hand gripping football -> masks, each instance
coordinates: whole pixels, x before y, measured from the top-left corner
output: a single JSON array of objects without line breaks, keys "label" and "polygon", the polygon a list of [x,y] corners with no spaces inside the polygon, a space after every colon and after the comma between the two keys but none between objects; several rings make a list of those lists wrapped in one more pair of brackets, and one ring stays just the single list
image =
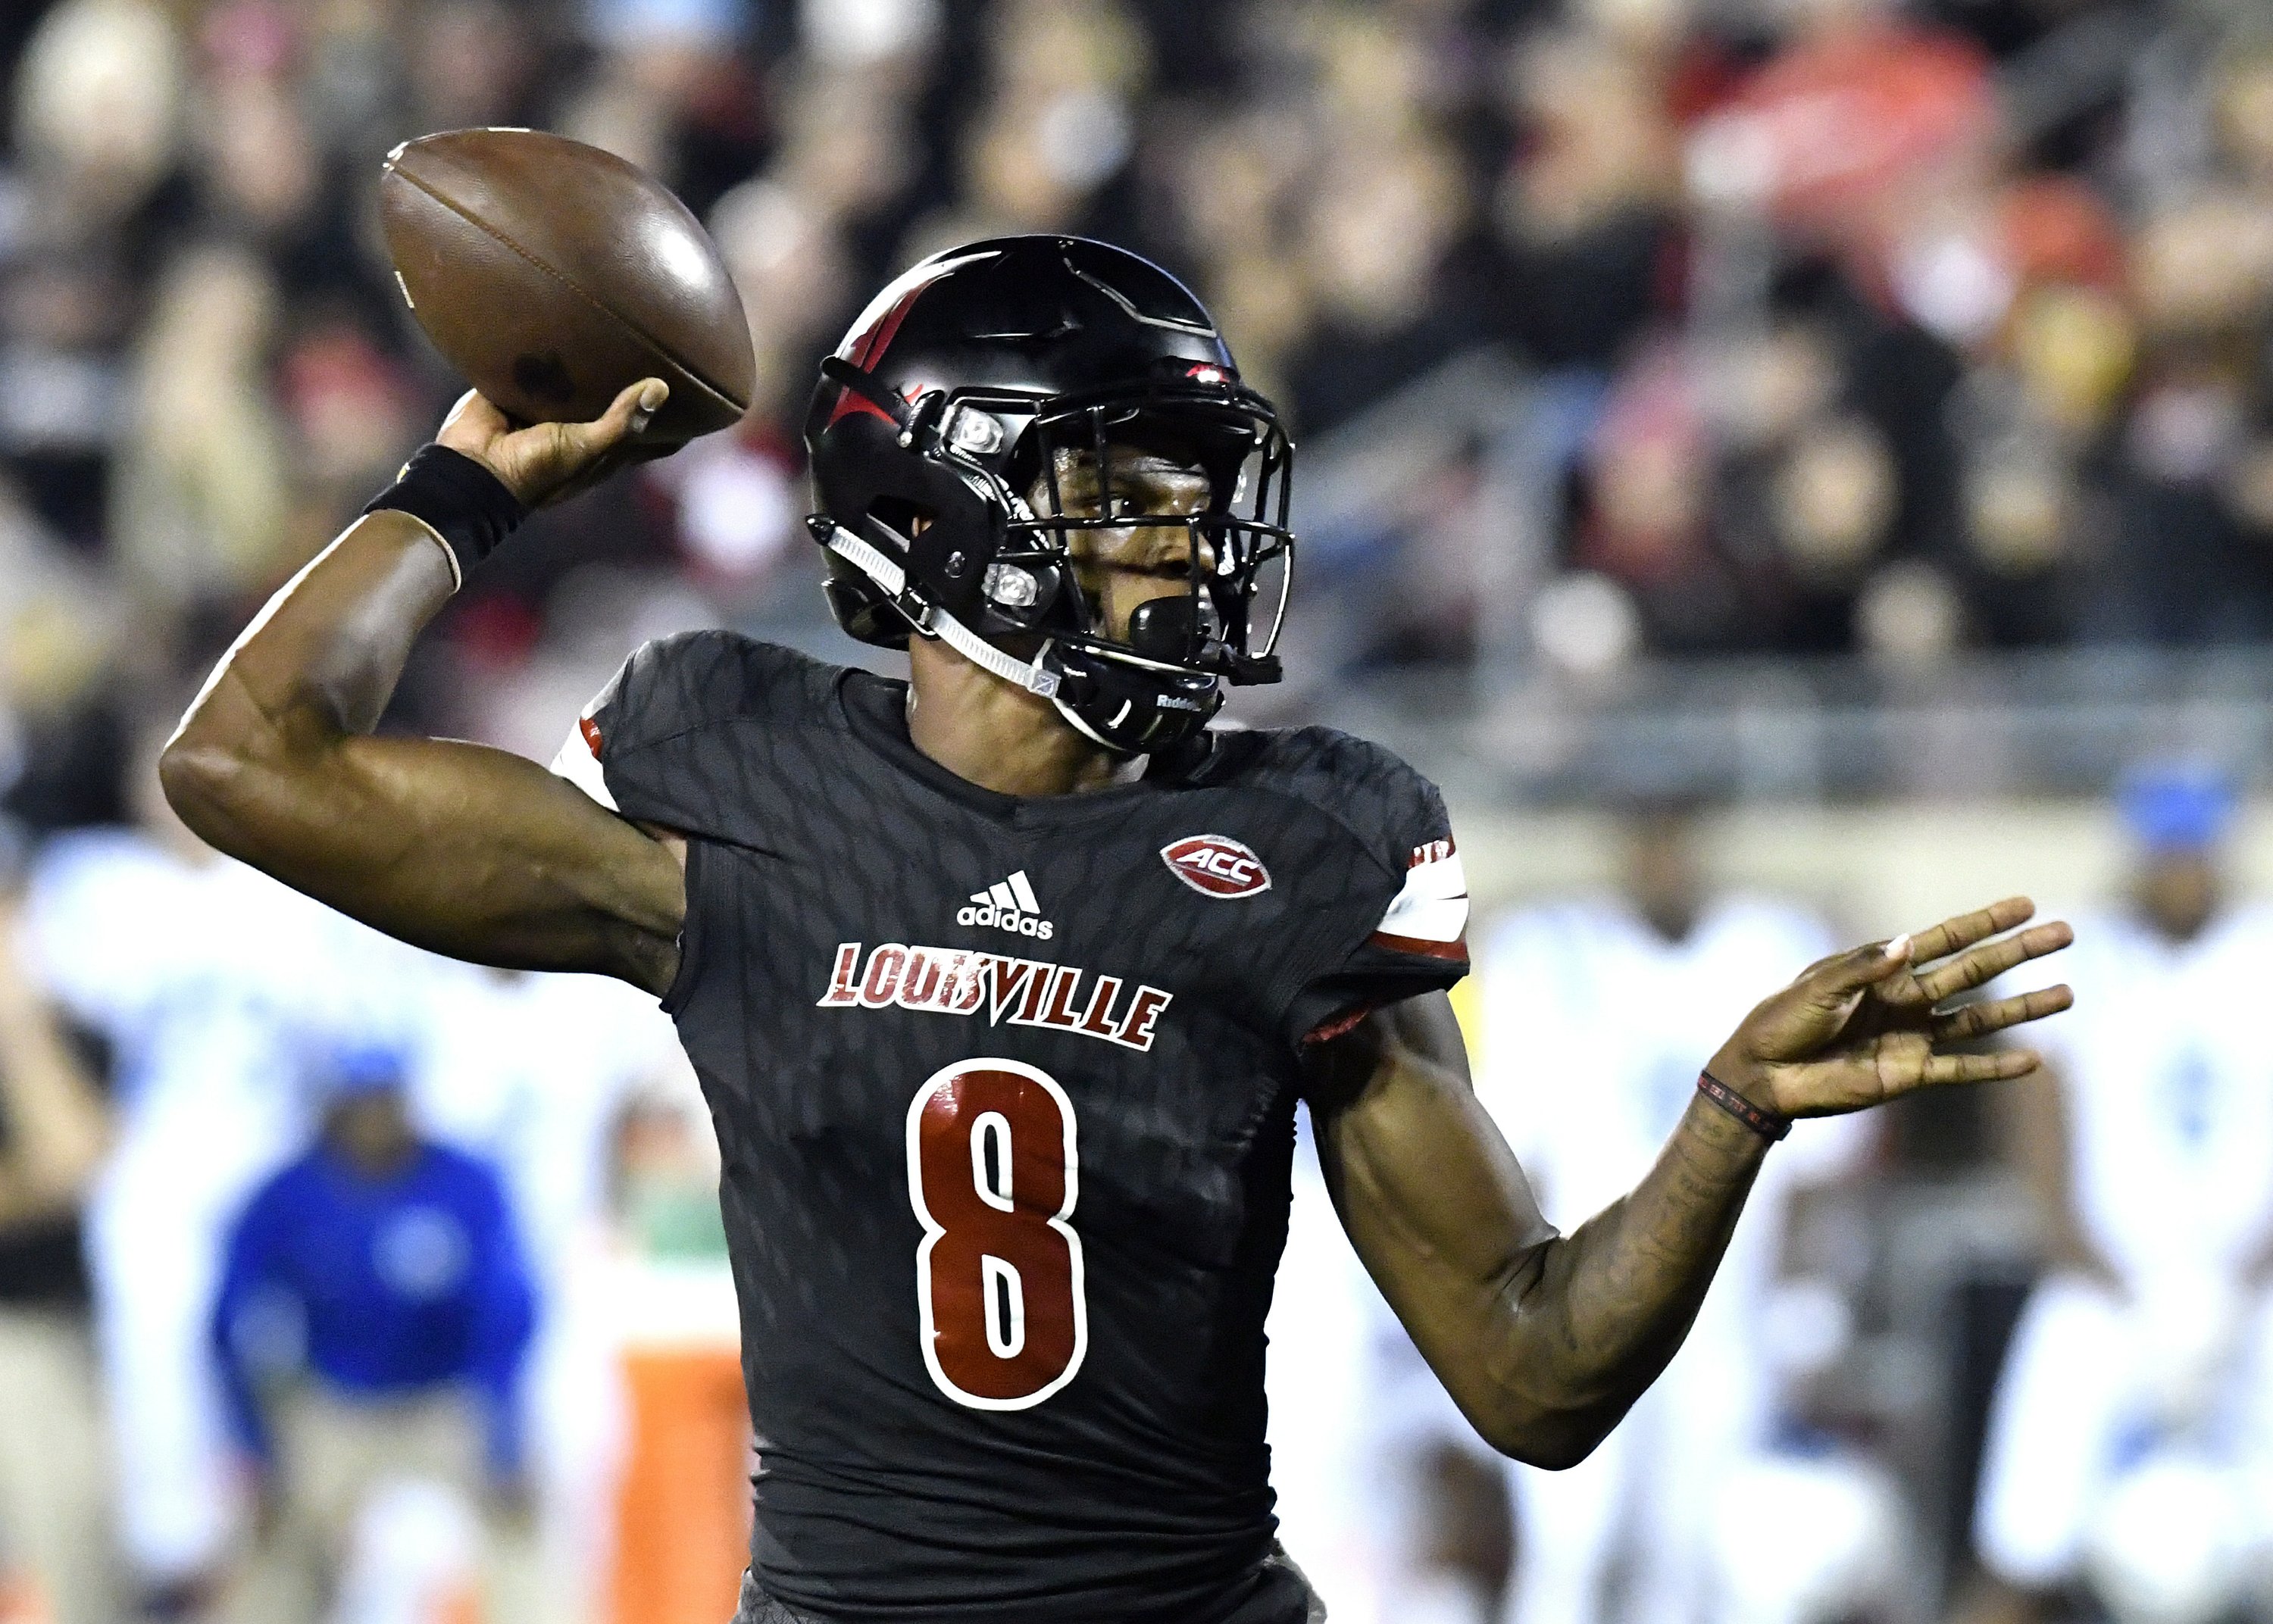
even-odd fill
[{"label": "hand gripping football", "polygon": [[582,421],[599,417],[619,390],[646,376],[668,382],[671,396],[641,438],[653,442],[680,442],[732,425],[748,410],[755,377],[751,340],[738,294],[715,244],[690,211],[650,176],[612,153],[558,136],[523,129],[474,129],[435,134],[400,146],[386,157],[379,185],[383,229],[400,286],[424,333],[475,387],[510,415],[526,421]]}]

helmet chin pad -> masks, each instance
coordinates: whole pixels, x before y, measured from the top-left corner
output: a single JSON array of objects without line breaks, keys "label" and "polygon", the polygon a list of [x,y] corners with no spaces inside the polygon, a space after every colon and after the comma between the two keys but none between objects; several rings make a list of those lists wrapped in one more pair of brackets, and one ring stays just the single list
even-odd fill
[{"label": "helmet chin pad", "polygon": [[1076,730],[1115,753],[1134,756],[1168,749],[1198,734],[1220,708],[1224,697],[1218,677],[1120,659],[1101,650],[1053,642],[1043,653],[1040,662],[1060,678],[1053,703]]},{"label": "helmet chin pad", "polygon": [[1189,595],[1155,597],[1137,605],[1130,614],[1126,643],[1144,658],[1166,663],[1190,662],[1201,645],[1199,611],[1197,600]]}]

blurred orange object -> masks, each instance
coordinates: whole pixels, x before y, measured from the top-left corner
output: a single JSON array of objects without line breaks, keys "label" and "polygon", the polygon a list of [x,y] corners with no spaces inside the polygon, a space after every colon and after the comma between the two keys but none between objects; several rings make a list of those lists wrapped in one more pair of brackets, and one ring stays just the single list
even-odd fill
[{"label": "blurred orange object", "polygon": [[53,1616],[37,1586],[29,1579],[0,1571],[0,1624],[53,1624]]},{"label": "blurred orange object", "polygon": [[2119,296],[2127,288],[2126,247],[2121,224],[2107,204],[2090,187],[2067,176],[2029,176],[2017,182],[2005,195],[2000,213],[2007,255],[2017,279],[2025,286],[2050,283],[2092,288]]},{"label": "blurred orange object", "polygon": [[734,1615],[746,1554],[752,1510],[749,1475],[749,1422],[738,1354],[730,1347],[636,1349],[626,1356],[626,1374],[631,1408],[631,1442],[619,1491],[613,1624],[713,1624]]}]

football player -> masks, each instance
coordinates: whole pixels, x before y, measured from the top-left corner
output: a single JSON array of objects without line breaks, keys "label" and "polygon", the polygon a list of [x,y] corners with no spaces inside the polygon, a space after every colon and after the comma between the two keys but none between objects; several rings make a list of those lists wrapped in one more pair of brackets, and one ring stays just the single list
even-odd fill
[{"label": "football player", "polygon": [[1050,235],[983,242],[926,260],[881,293],[824,367],[806,428],[834,610],[854,637],[909,648],[904,685],[716,632],[643,647],[583,716],[556,774],[473,745],[372,733],[416,634],[521,514],[637,457],[662,382],[629,386],[596,422],[519,428],[470,394],[366,514],[277,595],[212,676],[166,754],[169,793],[207,840],[422,947],[506,966],[610,972],[655,992],[674,1015],[717,1123],[748,1394],[761,1459],[744,1620],[1294,1621],[1320,1605],[1274,1545],[1263,1413],[1264,1324],[1286,1221],[1294,1107],[1307,1100],[1344,1225],[1421,1349],[1483,1438],[1512,1456],[1567,1465],[1599,1442],[1678,1346],[1762,1158],[1794,1117],[1850,1111],[1925,1085],[2022,1075],[2034,1057],[1952,1046],[2065,1007],[2058,987],[1937,1014],[1942,1002],[2069,939],[2017,900],[1825,960],[1757,1008],[1709,1061],[1666,1152],[1633,1192],[1566,1237],[1542,1221],[1513,1158],[1473,1096],[1444,991],[1464,973],[1465,883],[1437,792],[1386,750],[1324,730],[1211,732],[1223,682],[1268,682],[1289,556],[1287,439],[1194,296],[1157,266],[1110,246]]},{"label": "football player", "polygon": [[2016,1621],[2058,1615],[2063,1592],[2086,1585],[2118,1619],[2207,1620],[2232,1614],[2273,1551],[2260,1488],[2273,1458],[2264,1396],[2273,1388],[2273,1090],[2254,989],[2273,945],[2273,909],[2233,895],[2224,848],[2238,807],[2230,787],[2214,775],[2165,765],[2134,774],[2118,797],[2135,862],[2125,904],[2096,917],[2075,974],[2089,995],[2085,1013],[2047,1046],[2047,1071],[2007,1097],[2017,1155],[2043,1218],[2047,1267],[2016,1326],[1992,1410],[1974,1533],[1990,1581],[1971,1619]]}]

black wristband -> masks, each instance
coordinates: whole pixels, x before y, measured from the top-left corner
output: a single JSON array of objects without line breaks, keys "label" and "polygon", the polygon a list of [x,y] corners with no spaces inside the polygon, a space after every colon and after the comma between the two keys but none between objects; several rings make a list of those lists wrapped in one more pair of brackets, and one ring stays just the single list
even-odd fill
[{"label": "black wristband", "polygon": [[1707,1099],[1771,1143],[1786,1138],[1792,1126],[1792,1119],[1753,1104],[1707,1072],[1699,1072],[1697,1087]]},{"label": "black wristband", "polygon": [[528,509],[487,467],[472,458],[434,442],[420,448],[404,466],[394,484],[376,496],[363,511],[365,514],[382,510],[401,511],[425,523],[443,539],[454,558],[460,580],[499,546],[527,516]]}]

